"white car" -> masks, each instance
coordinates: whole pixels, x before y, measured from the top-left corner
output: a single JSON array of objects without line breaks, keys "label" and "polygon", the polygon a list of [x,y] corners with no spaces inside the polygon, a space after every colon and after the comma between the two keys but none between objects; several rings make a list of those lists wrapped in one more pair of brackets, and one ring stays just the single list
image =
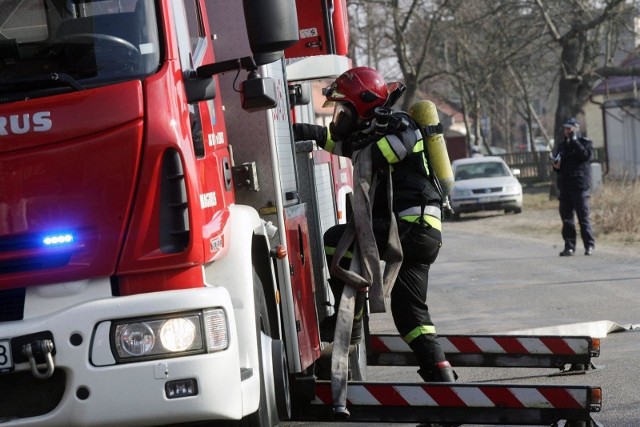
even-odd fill
[{"label": "white car", "polygon": [[506,212],[521,213],[523,198],[522,187],[517,177],[520,171],[516,169],[512,171],[502,158],[495,156],[478,157],[459,159],[452,162],[455,183],[449,195],[451,205],[454,211],[453,218],[458,220],[461,213],[467,213],[485,211],[503,210]]}]

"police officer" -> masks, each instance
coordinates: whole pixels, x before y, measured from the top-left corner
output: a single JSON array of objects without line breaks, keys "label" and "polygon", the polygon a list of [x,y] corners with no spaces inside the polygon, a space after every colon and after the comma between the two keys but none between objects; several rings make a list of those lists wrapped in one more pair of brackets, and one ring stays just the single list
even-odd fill
[{"label": "police officer", "polygon": [[[315,140],[320,147],[337,155],[351,157],[361,143],[372,144],[371,157],[373,168],[381,184],[377,187],[372,208],[372,227],[380,254],[385,253],[391,216],[396,216],[403,255],[403,259],[395,282],[391,291],[391,310],[396,328],[417,356],[420,368],[418,372],[425,381],[454,382],[454,374],[436,337],[436,331],[426,301],[430,265],[435,261],[441,246],[441,207],[442,197],[431,178],[424,147],[424,137],[418,126],[406,112],[393,112],[391,117],[386,116],[387,126],[381,133],[380,107],[389,107],[389,97],[395,97],[402,84],[396,83],[388,85],[376,70],[366,67],[357,67],[343,73],[324,91],[327,101],[334,102],[334,116],[328,128],[307,124],[294,124],[295,140]],[[333,252],[347,225],[336,225],[325,232],[324,241],[329,266]],[[361,292],[356,299],[352,342],[359,342],[364,302],[364,296]],[[340,301],[343,284],[332,278],[330,283],[336,302]],[[389,212],[386,179],[387,174],[391,174],[393,212]],[[323,340],[331,340],[334,331],[322,332]],[[344,269],[348,268],[349,260],[344,258],[339,262]],[[326,327],[330,320],[324,321],[322,326]]]},{"label": "police officer", "polygon": [[591,176],[590,162],[593,157],[593,145],[591,140],[580,135],[579,124],[575,118],[570,118],[563,125],[564,138],[560,144],[553,160],[553,167],[557,174],[557,181],[559,204],[559,213],[562,220],[562,236],[564,240],[564,250],[558,255],[563,256],[571,256],[575,254],[577,235],[574,214],[578,219],[581,237],[586,255],[592,255],[595,249],[595,240],[590,220],[590,211],[589,207]]}]

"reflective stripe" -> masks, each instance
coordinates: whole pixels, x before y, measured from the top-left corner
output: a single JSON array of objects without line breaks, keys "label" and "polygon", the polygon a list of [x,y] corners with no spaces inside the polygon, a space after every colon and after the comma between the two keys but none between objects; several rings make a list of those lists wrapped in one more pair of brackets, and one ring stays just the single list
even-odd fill
[{"label": "reflective stripe", "polygon": [[422,156],[424,169],[426,173],[429,176],[431,174],[427,159],[427,158],[424,152],[422,152],[421,155]]},{"label": "reflective stripe", "polygon": [[[327,255],[331,255],[331,256],[335,254],[336,249],[335,247],[325,246],[324,248],[326,256]],[[346,251],[344,257],[345,258],[352,259],[353,255],[351,251]]]},{"label": "reflective stripe", "polygon": [[397,154],[397,158],[402,159],[406,157],[408,153],[407,146],[406,148],[401,139],[395,135],[388,135],[385,139],[387,140],[393,150]]},{"label": "reflective stripe", "polygon": [[327,151],[331,153],[335,150],[336,142],[332,140],[330,135],[328,133],[327,138],[324,147],[321,147],[326,151]]},{"label": "reflective stripe", "polygon": [[428,205],[424,207],[424,212],[420,206],[416,206],[400,211],[398,215],[402,217],[410,215],[419,215],[424,213],[426,215],[430,215],[437,218],[441,218],[441,209],[435,206]]},{"label": "reflective stripe", "polygon": [[436,331],[435,326],[429,325],[420,325],[402,338],[408,344],[418,337],[422,335],[435,335]]},{"label": "reflective stripe", "polygon": [[391,164],[400,162],[400,159],[394,149],[395,147],[389,139],[393,137],[397,140],[397,144],[401,147],[403,153],[406,157],[406,150],[397,137],[394,137],[393,135],[389,135],[389,138],[385,137],[384,137],[377,141],[377,145],[387,162]]},{"label": "reflective stripe", "polygon": [[[442,231],[442,229],[441,220],[430,215],[424,215],[423,220],[432,227],[440,231]],[[413,216],[409,215],[411,216],[406,216],[399,218],[404,221],[413,223],[417,222],[420,217],[420,216],[417,215]]]},{"label": "reflective stripe", "polygon": [[413,152],[415,153],[424,151],[424,141],[423,139],[419,139],[413,148]]},{"label": "reflective stripe", "polygon": [[[424,147],[424,139],[419,139],[414,146],[413,149],[413,153],[421,153],[422,155],[424,168],[427,175],[431,174],[426,155],[425,156]],[[418,136],[418,138],[421,138],[421,136]]]}]

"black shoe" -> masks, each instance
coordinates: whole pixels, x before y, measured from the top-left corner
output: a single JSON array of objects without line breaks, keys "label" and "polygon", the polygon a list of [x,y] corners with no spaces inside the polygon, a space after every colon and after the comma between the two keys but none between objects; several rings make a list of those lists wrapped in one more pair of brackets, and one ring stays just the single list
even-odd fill
[{"label": "black shoe", "polygon": [[584,255],[589,256],[593,254],[595,250],[596,249],[592,246],[589,246],[589,247],[585,249]]},{"label": "black shoe", "polygon": [[[320,335],[321,341],[326,342],[333,342],[334,338],[337,315],[334,312],[334,314],[325,318],[320,324]],[[353,324],[351,335],[350,344],[357,344],[361,342],[362,336],[362,316],[358,319],[354,319]]]},{"label": "black shoe", "polygon": [[572,249],[564,249],[563,251],[559,253],[559,256],[573,256],[575,253],[576,252]]}]

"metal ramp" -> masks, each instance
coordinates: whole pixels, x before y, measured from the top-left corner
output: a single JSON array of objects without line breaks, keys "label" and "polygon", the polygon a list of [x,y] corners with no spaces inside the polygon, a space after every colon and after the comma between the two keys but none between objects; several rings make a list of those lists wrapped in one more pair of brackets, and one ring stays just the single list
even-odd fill
[{"label": "metal ramp", "polygon": [[[449,361],[455,367],[521,367],[556,368],[561,369],[567,365],[589,369],[592,357],[598,357],[600,353],[600,339],[587,336],[536,336],[514,335],[439,335],[438,338]],[[389,334],[371,334],[367,358],[369,366],[417,366],[416,358],[408,346],[399,335]]]},{"label": "metal ramp", "polygon": [[[407,383],[350,381],[347,385],[347,408],[350,414],[347,422],[383,423],[387,422],[408,423],[449,423],[453,425],[477,424],[514,425],[543,425],[552,426],[564,421],[566,426],[587,426],[595,424],[590,415],[601,410],[602,392],[600,387],[564,385],[485,383],[431,383],[411,382]],[[438,335],[449,362],[455,367],[552,368],[563,370],[566,365],[572,365],[572,371],[590,369],[592,357],[599,357],[601,340],[587,336],[474,335]],[[398,334],[369,334],[367,341],[367,366],[417,366],[417,361],[409,347]],[[293,419],[303,421],[334,421],[331,381],[314,379],[306,383],[301,393],[307,396],[303,404],[296,407]]]},{"label": "metal ramp", "polygon": [[[531,386],[500,384],[475,384],[411,383],[399,384],[372,382],[350,382],[347,389],[349,417],[349,422],[369,422],[374,423],[395,422],[474,424],[553,425],[564,420],[569,425],[588,425],[591,421],[591,413],[601,411],[601,389],[597,387],[576,386],[540,385]],[[303,421],[332,421],[332,406],[331,383],[327,381],[315,381],[315,396],[308,405],[302,406],[293,418]]]}]

